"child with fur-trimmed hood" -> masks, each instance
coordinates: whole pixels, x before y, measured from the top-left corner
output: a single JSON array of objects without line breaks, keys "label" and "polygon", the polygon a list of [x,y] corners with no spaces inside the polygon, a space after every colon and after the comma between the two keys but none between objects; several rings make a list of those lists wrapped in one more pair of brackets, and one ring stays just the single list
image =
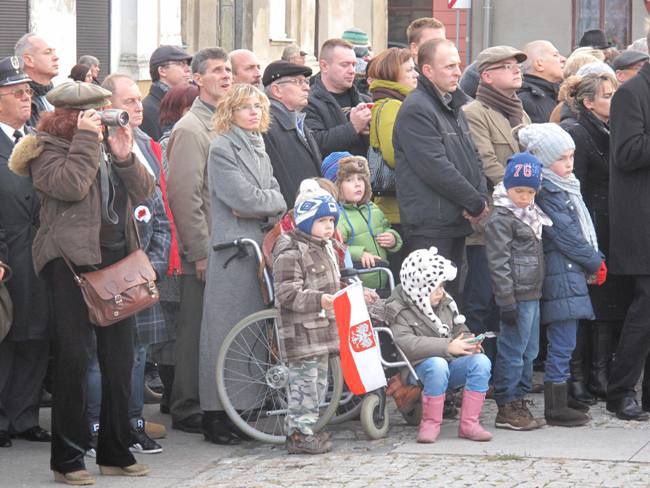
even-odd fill
[{"label": "child with fur-trimmed hood", "polygon": [[[492,436],[478,423],[488,386],[491,364],[489,359],[481,351],[480,341],[476,341],[465,325],[465,317],[460,315],[455,301],[444,289],[445,282],[454,280],[458,271],[449,260],[438,254],[436,247],[413,251],[403,262],[400,273],[401,284],[395,288],[385,307],[385,315],[394,336],[394,340],[412,364],[423,386],[422,403],[422,417],[417,438],[418,443],[434,443],[440,431],[445,397],[448,388],[465,387],[460,415],[459,436],[476,441],[490,441]],[[415,378],[409,374],[407,381],[412,384],[416,383]]]}]

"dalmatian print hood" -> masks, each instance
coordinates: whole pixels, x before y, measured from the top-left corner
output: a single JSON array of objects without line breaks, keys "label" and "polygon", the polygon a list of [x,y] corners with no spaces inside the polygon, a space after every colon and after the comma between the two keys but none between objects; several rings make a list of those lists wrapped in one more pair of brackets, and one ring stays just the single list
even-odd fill
[{"label": "dalmatian print hood", "polygon": [[457,269],[452,262],[439,254],[436,247],[414,251],[404,260],[400,272],[400,277],[403,290],[409,298],[420,311],[432,321],[440,337],[448,337],[454,325],[465,323],[465,317],[459,314],[456,303],[448,293],[444,294],[451,299],[450,305],[454,315],[454,324],[444,324],[434,312],[430,302],[430,294],[443,282],[454,280],[457,274]]}]

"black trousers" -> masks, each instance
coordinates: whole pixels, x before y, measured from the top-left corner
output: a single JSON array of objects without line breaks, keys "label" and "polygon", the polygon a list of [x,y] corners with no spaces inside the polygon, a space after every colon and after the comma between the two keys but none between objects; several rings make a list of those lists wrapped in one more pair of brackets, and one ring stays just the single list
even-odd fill
[{"label": "black trousers", "polygon": [[[96,462],[100,465],[124,467],[135,463],[135,459],[129,450],[130,428],[128,413],[131,373],[133,361],[133,326],[131,318],[106,327],[97,327],[89,323],[87,308],[79,288],[74,281],[72,274],[62,259],[55,259],[48,264],[46,275],[49,282],[54,312],[54,364],[52,422],[51,469],[63,473],[85,469],[84,455],[89,443],[90,434],[86,417],[87,405],[86,393],[88,364],[93,343],[91,334],[95,333],[98,359],[102,376],[102,395],[97,455]],[[110,253],[103,252],[103,266],[109,265],[124,257],[124,252]]]},{"label": "black trousers", "polygon": [[609,379],[607,392],[608,400],[615,402],[627,396],[635,397],[635,387],[644,368],[646,358],[650,350],[650,276],[634,276],[634,295],[623,325]]},{"label": "black trousers", "polygon": [[409,255],[412,251],[419,249],[427,249],[434,245],[437,249],[439,254],[453,262],[458,270],[458,274],[454,280],[446,284],[446,291],[458,302],[460,298],[459,292],[460,272],[463,264],[463,260],[465,244],[465,237],[453,238],[436,238],[420,236],[410,236],[407,241],[407,246]]},{"label": "black trousers", "polygon": [[31,428],[39,425],[39,409],[43,379],[47,370],[49,355],[49,341],[43,340],[27,340],[25,341],[4,341],[0,343],[0,431],[4,430],[13,433],[21,433]]}]

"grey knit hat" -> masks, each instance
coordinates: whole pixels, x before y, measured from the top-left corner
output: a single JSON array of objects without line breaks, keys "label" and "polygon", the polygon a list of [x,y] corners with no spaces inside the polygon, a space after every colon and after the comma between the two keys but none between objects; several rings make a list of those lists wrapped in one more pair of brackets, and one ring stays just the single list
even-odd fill
[{"label": "grey knit hat", "polygon": [[558,160],[568,150],[575,149],[575,143],[569,134],[558,125],[554,123],[545,123],[541,124],[531,124],[519,130],[518,135],[520,143],[530,152],[538,158],[543,167],[548,167]]}]

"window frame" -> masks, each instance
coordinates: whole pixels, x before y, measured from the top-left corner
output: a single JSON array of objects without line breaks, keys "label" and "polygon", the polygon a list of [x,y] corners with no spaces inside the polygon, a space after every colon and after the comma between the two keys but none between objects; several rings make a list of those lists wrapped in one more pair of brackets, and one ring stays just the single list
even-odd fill
[{"label": "window frame", "polygon": [[[580,0],[572,0],[572,45],[575,49],[580,39],[577,36],[576,28],[577,20],[577,10]],[[627,21],[627,30],[629,39],[624,39],[624,48],[632,42],[632,26],[633,2],[632,0],[627,0],[629,13]],[[604,16],[606,0],[599,0],[599,23],[598,28],[604,32],[605,30],[605,14]]]}]

